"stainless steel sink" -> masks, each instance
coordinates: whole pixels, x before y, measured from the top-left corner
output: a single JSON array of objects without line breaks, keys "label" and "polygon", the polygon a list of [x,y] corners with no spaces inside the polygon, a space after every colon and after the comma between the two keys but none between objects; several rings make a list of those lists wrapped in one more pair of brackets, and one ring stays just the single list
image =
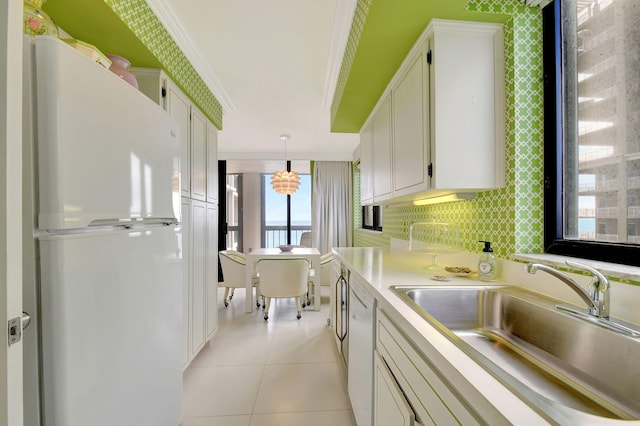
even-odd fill
[{"label": "stainless steel sink", "polygon": [[640,419],[640,332],[633,325],[581,317],[578,308],[573,314],[557,308],[557,301],[515,287],[499,286],[393,286],[392,290],[428,321],[448,336],[480,364],[506,383],[533,392],[553,404],[559,404],[572,410],[608,418],[629,419]]}]

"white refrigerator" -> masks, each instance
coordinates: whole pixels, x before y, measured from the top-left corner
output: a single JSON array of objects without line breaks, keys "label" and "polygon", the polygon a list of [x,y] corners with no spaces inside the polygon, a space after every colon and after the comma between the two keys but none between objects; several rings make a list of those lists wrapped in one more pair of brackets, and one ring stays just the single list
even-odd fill
[{"label": "white refrigerator", "polygon": [[182,254],[180,224],[179,126],[162,109],[124,81],[55,37],[24,37],[24,73],[25,99],[23,159],[24,171],[24,307],[33,317],[32,325],[24,331],[25,424],[50,426],[123,425],[175,426],[179,423],[182,405]]}]

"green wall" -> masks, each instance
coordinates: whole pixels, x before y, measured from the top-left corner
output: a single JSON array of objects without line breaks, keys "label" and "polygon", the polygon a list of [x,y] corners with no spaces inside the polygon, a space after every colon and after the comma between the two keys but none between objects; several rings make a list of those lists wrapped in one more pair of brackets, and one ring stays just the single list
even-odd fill
[{"label": "green wall", "polygon": [[[543,251],[543,171],[542,18],[540,9],[527,7],[514,0],[472,0],[467,3],[466,8],[475,11],[512,15],[505,23],[506,162],[505,188],[479,193],[477,199],[429,206],[384,209],[383,233],[376,233],[354,230],[354,246],[388,246],[391,238],[408,239],[409,228],[412,223],[436,220],[438,222],[457,223],[462,232],[462,250],[478,253],[482,247],[477,240],[487,240],[492,242],[496,256],[507,259],[511,253],[538,252]],[[359,206],[359,197],[354,203]],[[359,187],[353,192],[359,194]]]}]

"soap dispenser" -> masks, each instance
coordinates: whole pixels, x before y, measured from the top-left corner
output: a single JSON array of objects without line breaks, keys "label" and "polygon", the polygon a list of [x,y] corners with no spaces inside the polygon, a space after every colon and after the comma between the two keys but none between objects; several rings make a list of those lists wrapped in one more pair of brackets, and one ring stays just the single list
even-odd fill
[{"label": "soap dispenser", "polygon": [[482,253],[479,258],[478,267],[478,275],[480,280],[485,281],[494,281],[497,279],[496,264],[496,259],[493,253],[493,249],[491,247],[491,242],[487,241],[478,241],[485,244]]}]

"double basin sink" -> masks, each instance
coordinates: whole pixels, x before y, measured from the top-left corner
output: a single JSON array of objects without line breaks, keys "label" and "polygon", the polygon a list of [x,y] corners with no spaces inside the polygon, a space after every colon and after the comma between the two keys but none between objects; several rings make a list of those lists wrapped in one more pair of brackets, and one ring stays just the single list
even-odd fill
[{"label": "double basin sink", "polygon": [[523,391],[550,406],[560,406],[566,412],[584,413],[590,416],[613,419],[640,419],[640,330],[631,325],[615,321],[590,318],[578,310],[562,309],[555,300],[516,287],[492,285],[478,286],[391,286],[392,290],[427,321],[446,335],[480,365],[516,391]]}]

